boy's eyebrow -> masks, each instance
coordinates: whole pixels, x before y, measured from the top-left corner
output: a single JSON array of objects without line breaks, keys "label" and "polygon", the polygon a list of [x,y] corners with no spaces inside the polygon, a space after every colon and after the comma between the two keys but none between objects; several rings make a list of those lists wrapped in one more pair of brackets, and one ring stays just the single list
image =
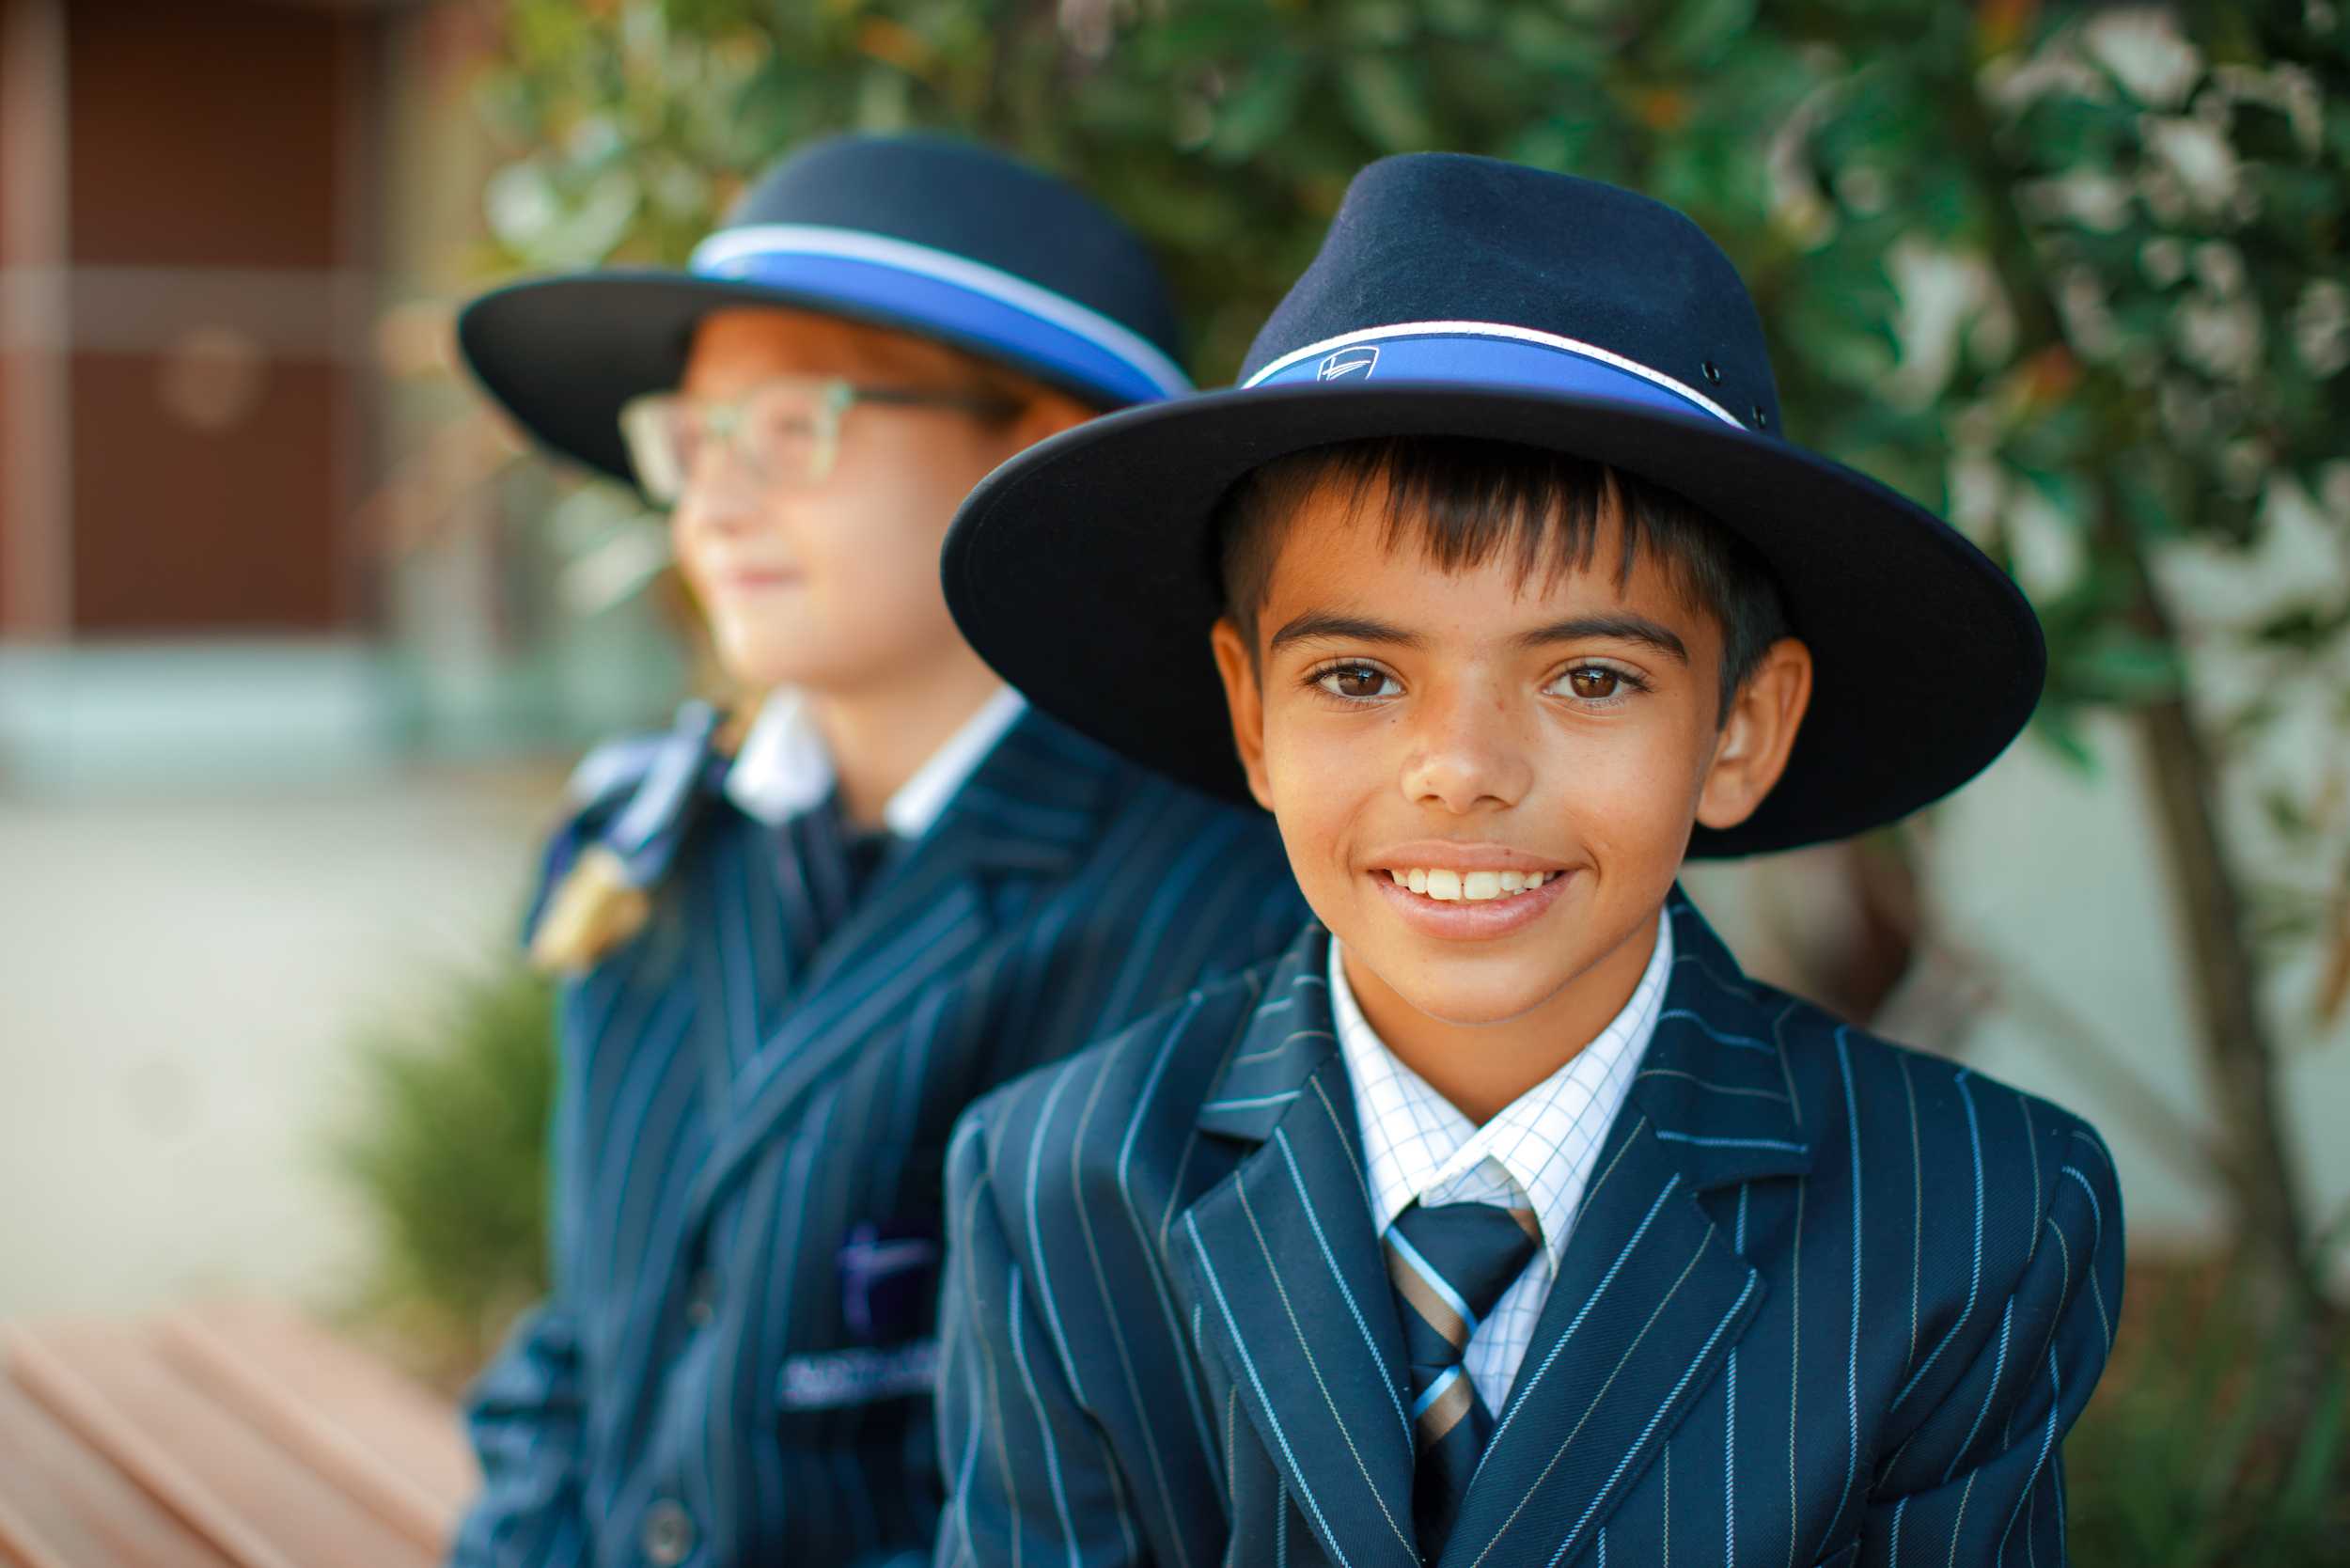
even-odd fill
[{"label": "boy's eyebrow", "polygon": [[1669,629],[1640,615],[1622,614],[1574,617],[1528,631],[1515,639],[1523,649],[1534,650],[1556,643],[1596,638],[1609,638],[1645,644],[1686,666],[1689,657],[1684,641]]},{"label": "boy's eyebrow", "polygon": [[1407,648],[1420,647],[1424,640],[1419,635],[1375,619],[1310,610],[1292,619],[1273,634],[1267,646],[1268,652],[1277,651],[1289,643],[1307,640],[1359,641]]}]

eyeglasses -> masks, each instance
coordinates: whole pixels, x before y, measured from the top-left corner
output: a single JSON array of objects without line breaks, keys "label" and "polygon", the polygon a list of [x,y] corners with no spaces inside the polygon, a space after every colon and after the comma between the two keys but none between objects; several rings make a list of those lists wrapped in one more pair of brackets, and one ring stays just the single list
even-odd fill
[{"label": "eyeglasses", "polygon": [[840,431],[848,412],[860,403],[956,409],[987,418],[1005,418],[1018,411],[1016,402],[999,395],[857,385],[845,380],[788,377],[763,382],[731,400],[701,400],[676,393],[643,394],[624,403],[618,419],[634,473],[645,493],[661,505],[675,505],[704,453],[727,448],[760,481],[794,487],[815,486],[829,477],[838,456]]}]

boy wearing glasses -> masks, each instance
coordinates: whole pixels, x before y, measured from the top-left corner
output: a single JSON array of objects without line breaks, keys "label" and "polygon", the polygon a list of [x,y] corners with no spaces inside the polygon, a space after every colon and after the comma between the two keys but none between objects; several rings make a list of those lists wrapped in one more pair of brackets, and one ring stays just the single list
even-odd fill
[{"label": "boy wearing glasses", "polygon": [[555,1151],[554,1290],[477,1386],[469,1413],[487,1483],[454,1548],[459,1564],[792,1560],[806,1568],[926,1554],[936,1511],[929,1396],[945,1137],[976,1093],[1277,949],[1303,912],[1270,828],[1120,760],[1024,705],[965,646],[945,609],[935,563],[946,525],[970,485],[1027,446],[1106,410],[1183,392],[1171,306],[1141,244],[1086,196],[987,150],[932,137],[849,137],[807,147],[763,177],[682,273],[611,270],[509,287],[474,304],[460,323],[462,351],[486,389],[540,442],[667,505],[676,557],[732,681],[773,695],[746,726],[696,704],[665,737],[606,748],[583,767],[530,928],[534,956],[565,972]]}]

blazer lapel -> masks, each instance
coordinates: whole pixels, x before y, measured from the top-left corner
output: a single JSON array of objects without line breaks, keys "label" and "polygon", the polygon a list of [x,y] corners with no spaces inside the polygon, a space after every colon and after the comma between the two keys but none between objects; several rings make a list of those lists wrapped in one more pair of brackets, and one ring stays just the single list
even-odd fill
[{"label": "blazer lapel", "polygon": [[1411,1514],[1414,1451],[1405,1407],[1402,1346],[1369,1204],[1350,1086],[1334,1039],[1325,975],[1329,938],[1316,926],[1284,958],[1198,1120],[1204,1132],[1256,1146],[1175,1225],[1173,1244],[1202,1346],[1220,1360],[1287,1489],[1332,1560],[1364,1568],[1418,1568]]},{"label": "blazer lapel", "polygon": [[1116,761],[1033,711],[1010,729],[923,838],[906,848],[808,967],[774,1030],[729,1095],[736,1109],[722,1119],[716,1152],[697,1181],[693,1212],[704,1215],[778,1127],[838,1066],[972,961],[997,928],[997,910],[1018,883],[1066,875],[1080,863],[1096,831]]},{"label": "blazer lapel", "polygon": [[1715,1375],[1759,1307],[1766,1287],[1697,1199],[1711,1187],[1808,1171],[1810,1156],[1789,1099],[1770,1017],[1702,920],[1676,890],[1670,903],[1676,959],[1658,1026],[1633,1089],[1606,1142],[1533,1338],[1439,1566],[1575,1560]]}]

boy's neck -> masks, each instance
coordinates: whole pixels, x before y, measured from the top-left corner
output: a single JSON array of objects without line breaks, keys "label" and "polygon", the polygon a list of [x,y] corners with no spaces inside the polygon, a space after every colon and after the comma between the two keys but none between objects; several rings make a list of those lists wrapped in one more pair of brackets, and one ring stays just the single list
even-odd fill
[{"label": "boy's neck", "polygon": [[938,660],[909,677],[841,690],[805,690],[808,712],[830,754],[843,808],[853,823],[865,828],[882,825],[885,806],[934,753],[1003,688],[1000,679],[973,654]]},{"label": "boy's neck", "polygon": [[1653,915],[1614,949],[1540,1005],[1519,1016],[1494,1024],[1465,1025],[1435,1018],[1418,1010],[1358,961],[1353,949],[1341,949],[1346,978],[1367,1022],[1393,1055],[1479,1127],[1557,1072],[1600,1036],[1632,998],[1655,950],[1658,922]]}]

